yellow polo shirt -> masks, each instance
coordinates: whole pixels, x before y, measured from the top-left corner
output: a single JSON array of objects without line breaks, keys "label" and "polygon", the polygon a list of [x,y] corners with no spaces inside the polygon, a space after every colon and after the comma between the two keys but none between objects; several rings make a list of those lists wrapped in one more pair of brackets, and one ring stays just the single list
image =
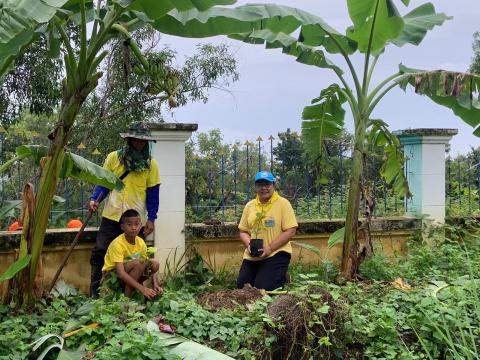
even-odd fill
[{"label": "yellow polo shirt", "polygon": [[147,247],[143,239],[137,236],[135,239],[135,244],[132,244],[127,241],[124,234],[122,234],[114,239],[109,246],[106,253],[104,260],[104,265],[102,271],[107,271],[114,270],[116,266],[116,263],[123,263],[134,260],[139,259],[147,259]]},{"label": "yellow polo shirt", "polygon": [[[263,222],[264,228],[258,235],[257,237],[263,239],[264,248],[272,242],[284,231],[298,226],[293,209],[289,201],[283,197],[279,197],[278,200],[273,203],[271,209],[265,214],[265,218]],[[256,218],[256,211],[255,200],[251,200],[246,205],[243,211],[241,219],[238,228],[253,235],[251,231]],[[269,257],[273,256],[280,251],[284,251],[291,254],[292,252],[292,248],[290,242],[287,243],[272,253]],[[262,260],[265,258],[251,257],[246,248],[242,259],[252,260],[255,261]]]},{"label": "yellow polo shirt", "polygon": [[[160,184],[160,178],[158,165],[155,159],[152,159],[150,169],[139,172],[131,171],[123,180],[125,186],[121,191],[111,190],[108,197],[103,211],[102,216],[118,222],[122,213],[129,209],[134,209],[138,211],[141,217],[142,225],[146,223],[147,218],[146,197],[146,188]],[[109,170],[119,177],[126,171],[124,165],[120,163],[117,150],[108,154],[103,167]]]}]

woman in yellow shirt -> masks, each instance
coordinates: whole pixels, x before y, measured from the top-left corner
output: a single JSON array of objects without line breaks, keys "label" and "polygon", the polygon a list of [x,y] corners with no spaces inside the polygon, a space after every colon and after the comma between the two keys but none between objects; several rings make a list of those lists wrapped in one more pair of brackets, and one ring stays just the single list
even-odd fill
[{"label": "woman in yellow shirt", "polygon": [[[257,195],[255,199],[248,202],[245,207],[238,227],[240,231],[240,239],[245,247],[242,264],[237,281],[237,287],[242,288],[247,283],[259,289],[272,290],[282,287],[286,280],[286,274],[291,257],[292,249],[290,240],[295,234],[298,226],[293,209],[289,201],[279,195],[275,189],[275,177],[269,171],[260,171],[255,176],[255,190]],[[263,247],[257,250],[256,244],[250,241],[255,238],[263,239]]]}]

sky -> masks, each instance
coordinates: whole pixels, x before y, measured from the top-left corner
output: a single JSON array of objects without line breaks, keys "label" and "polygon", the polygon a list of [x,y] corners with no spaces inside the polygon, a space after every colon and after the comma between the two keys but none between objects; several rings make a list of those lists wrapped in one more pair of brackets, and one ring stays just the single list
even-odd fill
[{"label": "sky", "polygon": [[[216,128],[220,129],[226,142],[242,141],[254,141],[260,136],[264,139],[289,129],[300,132],[302,109],[326,87],[337,80],[332,71],[297,63],[294,57],[282,54],[280,50],[266,50],[263,46],[246,44],[223,37],[204,39],[186,39],[164,35],[161,42],[177,51],[180,59],[193,54],[198,43],[228,43],[238,60],[240,80],[228,87],[229,92],[211,90],[208,104],[194,103],[164,114],[165,122],[175,122],[198,123],[199,131],[204,132]],[[408,45],[401,48],[389,46],[379,61],[373,81],[381,80],[397,71],[400,62],[410,67],[429,70],[440,69],[459,71],[467,71],[473,55],[472,44],[474,31],[480,31],[480,0],[433,0],[436,10],[454,18],[429,32],[419,47]],[[391,130],[414,128],[456,128],[459,132],[451,141],[451,154],[466,153],[472,147],[480,146],[480,139],[472,134],[473,129],[455,116],[450,109],[437,105],[426,97],[417,95],[410,89],[406,93],[399,89],[394,89],[381,102],[371,116],[389,122]],[[263,3],[273,3],[296,7],[319,16],[338,31],[344,33],[346,28],[351,25],[345,0],[264,0]],[[400,1],[396,0],[397,6],[403,15],[426,1],[412,0],[406,9]],[[347,110],[346,125],[348,130],[353,130],[352,119]],[[343,58],[329,57],[345,68]],[[364,59],[359,56],[353,59],[358,66]],[[240,0],[237,5],[248,3]]]}]

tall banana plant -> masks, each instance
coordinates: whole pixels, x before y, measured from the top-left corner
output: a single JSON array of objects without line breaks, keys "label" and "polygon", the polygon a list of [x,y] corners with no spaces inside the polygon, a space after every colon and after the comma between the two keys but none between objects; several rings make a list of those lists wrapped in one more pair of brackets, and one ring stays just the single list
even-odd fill
[{"label": "tall banana plant", "polygon": [[[384,147],[385,159],[381,172],[385,180],[392,185],[397,194],[409,195],[408,185],[403,172],[404,157],[398,139],[390,133],[386,122],[373,118],[374,111],[379,102],[395,87],[412,87],[416,93],[427,96],[438,104],[448,107],[459,117],[474,128],[474,134],[480,135],[480,105],[479,98],[480,78],[472,74],[440,70],[430,71],[411,69],[402,65],[383,81],[372,84],[376,65],[388,46],[419,45],[429,31],[451,19],[443,13],[437,13],[432,3],[424,3],[402,16],[398,6],[409,7],[410,0],[347,0],[346,4],[352,24],[343,35],[319,17],[297,9],[272,5],[247,5],[234,9],[216,8],[200,13],[193,11],[188,13],[172,12],[168,23],[156,24],[164,33],[175,28],[175,33],[190,36],[206,25],[215,25],[217,35],[228,32],[228,25],[220,20],[217,15],[235,18],[238,26],[246,30],[241,32],[231,32],[229,37],[254,44],[264,44],[269,49],[281,49],[284,54],[295,56],[297,61],[304,64],[330,70],[335,73],[339,81],[321,92],[303,112],[302,132],[311,152],[318,155],[322,150],[322,139],[335,138],[341,131],[344,120],[344,105],[349,107],[354,123],[354,140],[345,227],[332,237],[343,241],[343,253],[339,280],[349,280],[355,277],[362,259],[371,253],[371,246],[368,221],[372,207],[363,178],[369,145]],[[367,222],[359,223],[361,193],[367,199],[365,213]],[[343,66],[326,57],[326,53],[340,55],[344,61]],[[352,60],[355,55],[363,57],[363,64],[357,68]]]}]

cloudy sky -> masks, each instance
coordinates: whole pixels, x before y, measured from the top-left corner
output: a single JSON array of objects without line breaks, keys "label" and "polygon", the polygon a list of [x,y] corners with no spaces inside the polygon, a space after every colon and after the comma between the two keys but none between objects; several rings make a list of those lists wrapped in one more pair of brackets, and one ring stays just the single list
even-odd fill
[{"label": "cloudy sky", "polygon": [[[253,140],[260,136],[265,139],[289,128],[295,131],[300,130],[302,109],[326,87],[337,80],[331,71],[297,63],[294,57],[281,54],[280,50],[265,50],[262,46],[245,44],[222,37],[199,41],[230,44],[239,62],[240,80],[229,88],[230,93],[212,90],[209,103],[190,104],[165,115],[166,121],[179,122],[195,122],[199,124],[199,132],[219,127],[226,142]],[[418,47],[407,45],[402,48],[390,46],[377,64],[376,79],[380,80],[397,71],[399,62],[413,68],[466,71],[473,55],[472,47],[473,33],[480,30],[480,0],[434,0],[436,12],[442,12],[454,18],[431,31]],[[425,97],[395,89],[385,97],[372,116],[387,121],[392,130],[422,127],[457,128],[459,133],[452,141],[452,153],[462,153],[480,145],[480,139],[472,136],[472,128],[465,124],[448,109],[435,104]],[[332,26],[342,33],[350,24],[345,0],[276,0],[263,3],[274,3],[297,7],[321,17]],[[193,53],[198,40],[163,36],[163,42],[177,51],[180,58]],[[412,0],[408,10],[397,0],[400,11],[405,13],[426,1]],[[351,117],[347,117],[347,128],[352,129]],[[363,58],[355,58],[355,63],[359,65]],[[334,58],[343,67],[343,60]],[[239,5],[249,1],[238,1]]]}]

